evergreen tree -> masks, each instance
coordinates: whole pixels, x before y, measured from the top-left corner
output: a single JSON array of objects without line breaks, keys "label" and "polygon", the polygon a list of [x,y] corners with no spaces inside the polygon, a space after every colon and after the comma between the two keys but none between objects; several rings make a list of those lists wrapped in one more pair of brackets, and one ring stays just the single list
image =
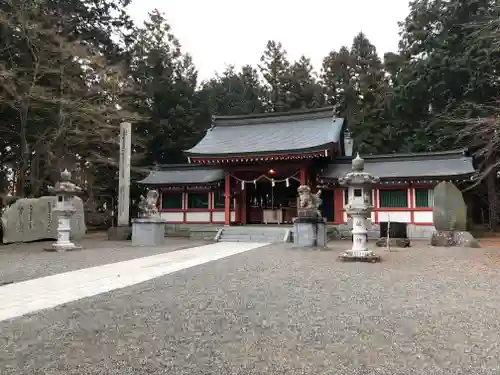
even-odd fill
[{"label": "evergreen tree", "polygon": [[264,92],[262,87],[256,70],[249,65],[243,67],[240,72],[236,72],[233,66],[228,67],[223,74],[214,78],[203,84],[202,95],[209,103],[212,114],[219,115],[239,115],[253,113],[260,113],[264,112],[263,96]]},{"label": "evergreen tree", "polygon": [[139,89],[138,94],[134,101],[137,109],[142,115],[149,119],[140,124],[138,131],[146,141],[147,154],[144,163],[150,165],[156,163],[163,164],[184,162],[183,150],[192,146],[199,138],[209,121],[207,110],[203,111],[197,89],[197,72],[189,55],[182,53],[180,43],[173,34],[170,27],[163,14],[156,10],[151,13],[149,18],[142,27],[137,29],[129,46],[131,73]]},{"label": "evergreen tree", "polygon": [[287,58],[287,52],[283,48],[281,43],[274,41],[268,41],[266,49],[261,57],[260,72],[264,79],[267,99],[266,106],[268,111],[277,112],[283,112],[289,109],[290,75],[290,63]]},{"label": "evergreen tree", "polygon": [[290,91],[288,96],[289,108],[292,110],[299,110],[324,106],[325,102],[325,97],[322,86],[318,82],[316,75],[309,59],[302,55],[301,58],[290,67],[290,80],[289,85]]},{"label": "evergreen tree", "polygon": [[353,136],[356,150],[363,153],[392,152],[397,146],[395,142],[391,142],[392,128],[386,121],[388,116],[387,102],[389,97],[389,88],[386,81],[382,62],[378,56],[374,47],[362,32],[354,38],[350,51],[347,47],[342,47],[339,52],[333,51],[324,59],[322,77],[329,102],[335,106],[338,116],[343,117],[347,120],[348,126]]}]

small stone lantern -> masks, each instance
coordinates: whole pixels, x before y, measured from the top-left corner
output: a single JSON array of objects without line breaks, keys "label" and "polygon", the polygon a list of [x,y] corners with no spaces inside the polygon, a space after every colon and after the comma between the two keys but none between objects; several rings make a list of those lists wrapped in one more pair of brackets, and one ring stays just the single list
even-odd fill
[{"label": "small stone lantern", "polygon": [[56,183],[55,187],[49,186],[48,189],[50,193],[56,195],[57,201],[53,212],[58,214],[57,238],[57,242],[53,244],[51,248],[45,250],[62,252],[70,250],[76,250],[82,248],[72,243],[70,238],[71,232],[71,218],[76,210],[73,203],[75,196],[83,190],[79,187],[71,182],[71,174],[66,168],[61,174],[61,178],[59,182]]},{"label": "small stone lantern", "polygon": [[366,220],[370,217],[373,210],[372,198],[372,186],[379,182],[379,178],[364,171],[364,160],[357,154],[356,158],[352,162],[352,172],[347,173],[345,176],[339,179],[339,183],[348,188],[348,204],[346,208],[346,213],[352,217],[353,227],[352,231],[353,239],[352,249],[345,252],[339,257],[343,260],[356,260],[377,262],[381,258],[367,248],[367,235]]}]

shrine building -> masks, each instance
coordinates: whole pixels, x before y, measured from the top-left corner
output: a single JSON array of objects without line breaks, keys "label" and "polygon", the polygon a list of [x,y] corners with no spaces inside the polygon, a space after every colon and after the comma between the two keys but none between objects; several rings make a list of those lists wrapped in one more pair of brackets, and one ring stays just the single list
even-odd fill
[{"label": "shrine building", "polygon": [[[323,202],[321,210],[329,225],[345,229],[348,219],[344,209],[346,203],[346,189],[338,185],[338,179],[350,171],[354,145],[344,119],[333,117],[333,107],[298,112],[257,114],[238,116],[217,116],[201,141],[186,152],[187,164],[166,166],[152,171],[140,183],[160,191],[160,215],[168,224],[186,227],[203,224],[214,227],[245,225],[290,225],[297,212],[297,187],[302,184],[321,188]],[[374,227],[386,221],[406,223],[409,238],[428,238],[432,232],[433,186],[444,180],[458,181],[469,180],[475,172],[472,159],[464,149],[446,152],[378,155],[361,155],[365,160],[365,170],[380,178],[380,184],[374,188],[372,198],[374,209],[371,220]]]}]

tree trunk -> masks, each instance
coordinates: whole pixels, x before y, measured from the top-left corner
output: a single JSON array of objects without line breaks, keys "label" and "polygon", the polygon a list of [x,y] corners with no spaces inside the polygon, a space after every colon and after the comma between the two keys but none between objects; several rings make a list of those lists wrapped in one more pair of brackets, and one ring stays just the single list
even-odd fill
[{"label": "tree trunk", "polygon": [[497,172],[494,168],[489,174],[487,178],[488,203],[489,227],[491,231],[495,231],[498,227],[498,197],[496,187]]}]

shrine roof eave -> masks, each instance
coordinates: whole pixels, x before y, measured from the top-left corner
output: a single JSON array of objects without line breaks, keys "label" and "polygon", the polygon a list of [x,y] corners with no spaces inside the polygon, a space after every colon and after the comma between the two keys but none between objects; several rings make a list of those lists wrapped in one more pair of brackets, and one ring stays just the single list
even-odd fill
[{"label": "shrine roof eave", "polygon": [[140,184],[152,186],[176,186],[199,185],[212,185],[221,182],[224,178],[224,171],[221,169],[189,164],[183,165],[167,166],[160,170],[151,170],[146,178],[137,182]]},{"label": "shrine roof eave", "polygon": [[308,111],[273,114],[220,117],[214,117],[211,127],[196,145],[185,151],[185,156],[196,157],[219,157],[278,154],[297,153],[306,153],[311,150],[315,150],[326,147],[330,148],[341,140],[341,135],[345,125],[344,119],[335,117],[332,107]]},{"label": "shrine roof eave", "polygon": [[[476,173],[472,157],[468,156],[466,150],[456,150],[444,152],[413,154],[396,154],[390,155],[370,156],[365,158],[365,171],[370,173],[378,177],[382,180],[431,180],[461,180],[469,178]],[[336,180],[351,171],[351,159],[347,158],[341,158],[322,170],[319,178],[323,180]]]},{"label": "shrine roof eave", "polygon": [[327,157],[331,156],[337,145],[333,143],[327,143],[314,148],[302,149],[298,149],[282,151],[250,152],[207,154],[185,153],[191,163],[205,163],[212,164],[234,162],[269,161],[270,160],[294,160],[318,158]]}]

